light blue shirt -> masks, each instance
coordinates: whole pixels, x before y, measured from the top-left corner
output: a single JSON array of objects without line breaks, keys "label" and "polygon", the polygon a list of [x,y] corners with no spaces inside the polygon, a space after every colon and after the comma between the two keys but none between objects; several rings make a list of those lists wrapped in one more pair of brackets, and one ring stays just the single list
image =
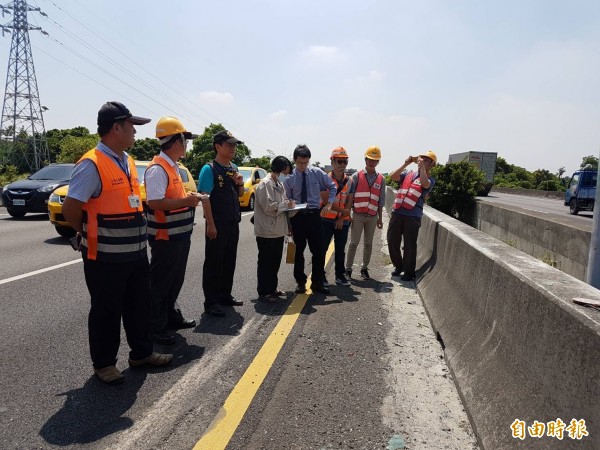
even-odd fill
[{"label": "light blue shirt", "polygon": [[[308,165],[304,172],[306,173],[307,197],[307,208],[312,209],[320,208],[321,200],[320,191],[329,191],[328,203],[333,203],[336,195],[336,185],[329,175],[319,168]],[[285,180],[284,185],[288,199],[293,199],[297,204],[301,203],[302,179],[302,172],[295,168],[291,175]]]},{"label": "light blue shirt", "polygon": [[[213,189],[214,185],[214,176],[213,171],[209,164],[205,164],[202,168],[199,177],[198,187],[198,191],[204,193],[211,193]],[[232,169],[237,172],[238,170],[237,165],[230,163]],[[213,164],[218,164],[215,160]],[[224,167],[227,169],[227,167],[223,166]]]},{"label": "light blue shirt", "polygon": [[[100,195],[102,187],[99,173],[95,164],[90,159],[86,159],[76,164],[73,170],[68,190],[67,196],[85,203],[92,197],[96,197]],[[128,157],[127,153],[123,152],[122,158],[119,159],[118,155],[101,141],[99,141],[96,148],[112,158],[115,164],[123,170],[126,168],[128,171]]]}]

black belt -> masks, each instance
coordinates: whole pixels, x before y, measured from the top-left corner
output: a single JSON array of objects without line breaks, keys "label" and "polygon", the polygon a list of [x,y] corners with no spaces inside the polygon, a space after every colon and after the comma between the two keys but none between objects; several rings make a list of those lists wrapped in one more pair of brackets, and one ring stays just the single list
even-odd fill
[{"label": "black belt", "polygon": [[306,209],[302,209],[298,210],[298,213],[303,215],[314,214],[320,214],[321,210],[320,208],[304,208]]}]

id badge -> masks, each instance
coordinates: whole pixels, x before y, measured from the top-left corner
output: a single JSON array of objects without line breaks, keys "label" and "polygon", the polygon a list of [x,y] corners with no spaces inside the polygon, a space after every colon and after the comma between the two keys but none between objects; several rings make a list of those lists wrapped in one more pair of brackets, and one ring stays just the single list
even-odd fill
[{"label": "id badge", "polygon": [[137,209],[138,208],[142,205],[141,204],[139,196],[135,195],[132,195],[128,196],[128,199],[130,207]]}]

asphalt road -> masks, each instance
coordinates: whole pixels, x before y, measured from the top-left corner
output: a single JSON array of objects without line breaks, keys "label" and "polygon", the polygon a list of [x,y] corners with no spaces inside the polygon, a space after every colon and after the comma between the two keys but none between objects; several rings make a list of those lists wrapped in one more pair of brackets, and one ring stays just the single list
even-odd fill
[{"label": "asphalt road", "polygon": [[564,206],[564,202],[559,199],[528,196],[519,195],[496,192],[492,191],[487,197],[478,197],[478,200],[486,202],[514,207],[523,210],[528,214],[550,220],[552,220],[587,231],[591,231],[593,222],[593,213],[584,211],[577,214],[579,215],[570,215],[568,206]]},{"label": "asphalt road", "polygon": [[[94,377],[88,353],[87,330],[88,296],[79,255],[57,234],[45,215],[28,215],[22,219],[12,219],[0,208],[0,298],[3,313],[0,317],[0,449],[67,448],[71,449],[142,448],[190,449],[223,413],[222,405],[254,359],[295,297],[291,265],[282,264],[279,287],[289,292],[287,299],[274,306],[256,301],[256,244],[247,212],[242,219],[234,293],[245,305],[229,310],[225,320],[202,316],[203,224],[196,226],[180,304],[185,316],[198,320],[196,329],[182,330],[175,346],[157,349],[175,353],[173,365],[157,370],[132,370],[127,367],[128,348],[123,334],[118,364],[127,377],[122,386],[105,386]],[[470,427],[436,341],[412,282],[406,284],[390,278],[390,266],[378,231],[372,265],[373,281],[355,281],[351,287],[333,287],[334,296],[310,296],[256,395],[238,427],[234,427],[227,449],[387,448],[390,442],[404,442],[407,448],[476,448]],[[331,263],[327,274],[333,282]]]}]

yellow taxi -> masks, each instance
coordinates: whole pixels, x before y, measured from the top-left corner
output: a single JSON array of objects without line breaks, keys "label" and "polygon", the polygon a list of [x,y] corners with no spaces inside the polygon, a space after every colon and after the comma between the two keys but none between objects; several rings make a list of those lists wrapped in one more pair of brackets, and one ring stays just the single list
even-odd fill
[{"label": "yellow taxi", "polygon": [[[62,205],[68,193],[68,184],[54,190],[50,196],[48,202],[48,211],[50,222],[54,225],[57,232],[61,236],[69,238],[75,236],[75,232],[67,223],[62,213]],[[180,173],[186,192],[197,192],[197,187],[192,175],[188,169],[180,163],[178,163]],[[143,183],[144,179],[144,174],[146,169],[150,163],[149,161],[135,161],[138,176],[141,182],[140,189],[141,199],[144,203],[146,199],[146,191]]]},{"label": "yellow taxi", "polygon": [[259,167],[238,167],[238,172],[243,175],[244,183],[244,194],[239,198],[240,206],[244,208],[248,208],[250,210],[254,210],[255,202],[255,189],[260,180],[266,177],[268,173],[267,171]]}]

